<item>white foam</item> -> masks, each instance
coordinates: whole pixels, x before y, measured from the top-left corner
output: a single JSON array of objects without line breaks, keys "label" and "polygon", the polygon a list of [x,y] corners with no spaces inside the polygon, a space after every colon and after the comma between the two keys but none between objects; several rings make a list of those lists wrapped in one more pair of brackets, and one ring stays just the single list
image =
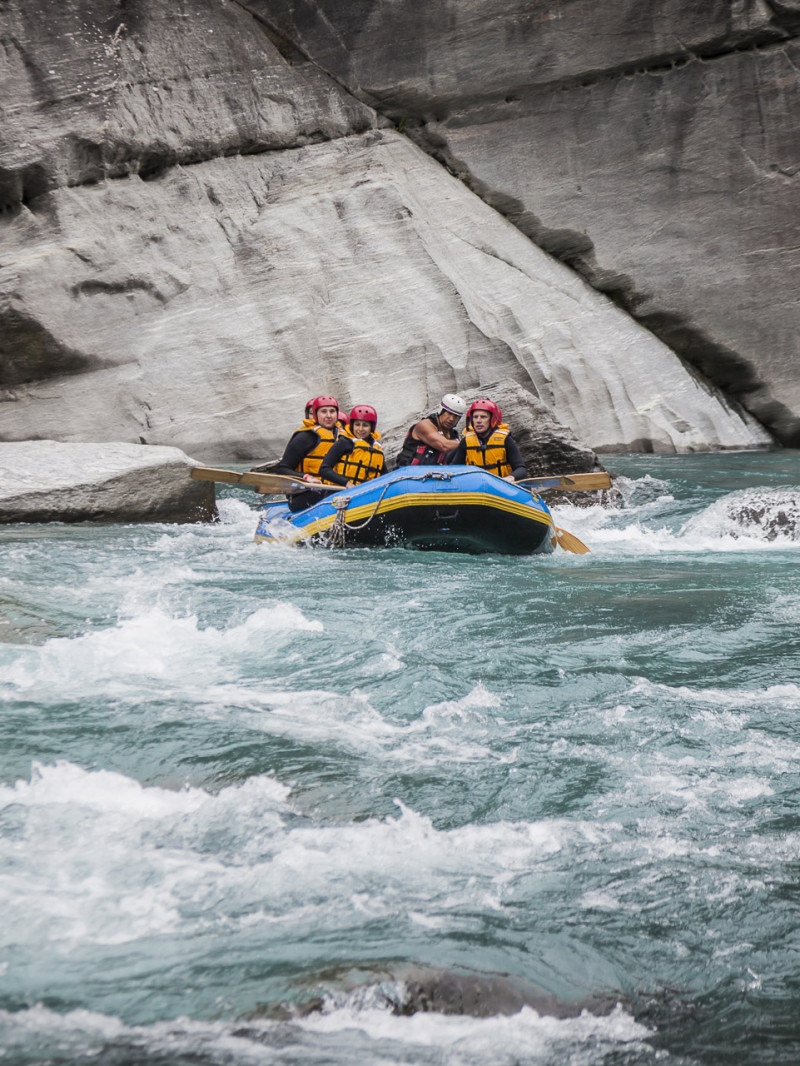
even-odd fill
[{"label": "white foam", "polygon": [[15,1013],[0,1011],[6,1049],[41,1048],[45,1056],[56,1049],[84,1056],[97,1054],[109,1044],[123,1049],[126,1045],[158,1055],[223,1055],[226,1061],[258,1064],[299,1060],[310,1064],[363,1061],[385,1065],[415,1061],[431,1062],[431,1052],[439,1066],[515,1066],[519,1063],[563,1061],[600,1062],[616,1049],[641,1047],[646,1054],[653,1055],[646,1043],[652,1033],[618,1005],[605,1017],[584,1012],[577,1018],[561,1019],[541,1015],[527,1006],[515,1015],[476,1018],[422,1012],[404,1018],[372,1004],[376,998],[364,992],[349,996],[349,1003],[288,1023],[257,1019],[244,1025],[220,1021],[198,1021],[183,1017],[150,1025],[126,1026],[118,1018],[80,1009],[60,1014],[38,1005]]},{"label": "white foam", "polygon": [[135,677],[158,678],[191,677],[221,668],[226,654],[240,657],[264,647],[265,640],[273,635],[304,631],[318,633],[324,630],[322,622],[306,618],[301,610],[289,603],[277,601],[253,612],[240,623],[227,628],[201,627],[195,614],[174,617],[158,607],[121,620],[115,625],[74,638],[54,638],[41,645],[19,649],[15,660],[9,663],[4,672],[4,684],[23,690],[35,687],[41,695],[53,690],[63,694],[73,686],[83,692],[87,681],[95,687],[107,678],[118,684],[121,679]]},{"label": "white foam", "polygon": [[320,1034],[332,1034],[354,1029],[364,1032],[373,1040],[463,1052],[464,1058],[445,1058],[446,1062],[490,1062],[496,1066],[505,1063],[518,1063],[522,1054],[526,1061],[553,1053],[553,1044],[584,1046],[588,1043],[614,1045],[642,1041],[651,1034],[618,1005],[609,1016],[598,1017],[585,1012],[576,1018],[562,1019],[540,1015],[530,1007],[524,1007],[516,1015],[479,1018],[445,1015],[432,1012],[418,1013],[408,1017],[396,1016],[385,1010],[340,1008],[330,1012],[311,1015],[298,1023],[303,1029]]}]

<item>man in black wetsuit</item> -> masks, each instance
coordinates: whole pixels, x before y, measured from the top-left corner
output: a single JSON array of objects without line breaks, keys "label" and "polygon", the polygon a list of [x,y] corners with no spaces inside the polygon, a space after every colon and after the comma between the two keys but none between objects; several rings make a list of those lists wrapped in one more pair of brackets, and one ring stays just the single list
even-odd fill
[{"label": "man in black wetsuit", "polygon": [[397,459],[397,466],[416,465],[436,465],[445,463],[449,454],[458,446],[458,435],[454,428],[467,409],[465,401],[457,394],[447,394],[442,399],[439,414],[433,414],[412,425],[408,431],[401,451]]}]

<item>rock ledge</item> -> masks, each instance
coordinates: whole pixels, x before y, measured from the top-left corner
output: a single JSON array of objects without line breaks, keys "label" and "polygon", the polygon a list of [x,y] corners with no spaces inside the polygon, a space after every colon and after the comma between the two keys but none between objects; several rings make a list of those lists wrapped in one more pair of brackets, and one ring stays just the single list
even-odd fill
[{"label": "rock ledge", "polygon": [[190,472],[196,463],[177,448],[139,445],[127,443],[65,443],[48,440],[0,443],[0,523],[61,521],[126,522],[191,522],[212,520],[216,515],[213,485],[190,480]]}]

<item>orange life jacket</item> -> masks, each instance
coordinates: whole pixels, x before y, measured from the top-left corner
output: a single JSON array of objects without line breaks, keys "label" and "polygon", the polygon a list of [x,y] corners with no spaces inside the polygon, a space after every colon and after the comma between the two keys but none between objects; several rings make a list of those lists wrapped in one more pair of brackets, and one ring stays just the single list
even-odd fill
[{"label": "orange life jacket", "polygon": [[466,464],[479,466],[503,478],[511,473],[511,467],[508,462],[505,441],[509,433],[507,424],[503,423],[491,432],[486,441],[482,442],[473,428],[468,428],[465,433],[466,447]]},{"label": "orange life jacket", "polygon": [[334,471],[356,484],[372,479],[380,475],[385,465],[384,453],[382,447],[376,440],[381,436],[376,432],[365,440],[356,438],[348,427],[341,435],[353,441],[353,448],[334,466]]},{"label": "orange life jacket", "polygon": [[292,438],[298,433],[310,430],[317,435],[317,443],[311,451],[305,455],[296,468],[299,474],[310,474],[317,477],[324,458],[337,438],[339,431],[338,426],[331,430],[324,428],[311,419],[304,419],[302,425],[292,434]]}]

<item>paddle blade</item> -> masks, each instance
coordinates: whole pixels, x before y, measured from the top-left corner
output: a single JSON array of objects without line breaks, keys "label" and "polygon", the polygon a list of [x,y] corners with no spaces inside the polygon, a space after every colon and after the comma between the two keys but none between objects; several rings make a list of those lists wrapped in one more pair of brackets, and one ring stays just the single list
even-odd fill
[{"label": "paddle blade", "polygon": [[557,488],[563,491],[584,491],[609,489],[611,485],[610,473],[603,471],[597,472],[557,476],[537,477],[522,479],[516,483],[540,490]]},{"label": "paddle blade", "polygon": [[551,540],[565,551],[576,554],[583,554],[590,553],[590,549],[574,535],[563,529],[558,527],[554,527],[554,536]]}]

